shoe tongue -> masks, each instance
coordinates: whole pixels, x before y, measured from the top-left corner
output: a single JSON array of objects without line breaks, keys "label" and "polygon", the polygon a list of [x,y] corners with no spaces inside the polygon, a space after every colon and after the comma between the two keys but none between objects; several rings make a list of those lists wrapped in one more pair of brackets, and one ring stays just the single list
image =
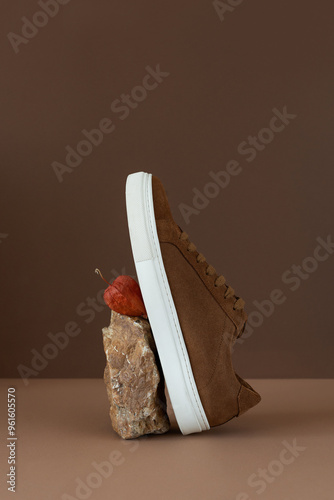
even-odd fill
[{"label": "shoe tongue", "polygon": [[152,175],[152,183],[153,197],[155,216],[156,220],[169,220],[173,221],[172,213],[171,212],[166,193],[162,184],[160,180],[156,177]]}]

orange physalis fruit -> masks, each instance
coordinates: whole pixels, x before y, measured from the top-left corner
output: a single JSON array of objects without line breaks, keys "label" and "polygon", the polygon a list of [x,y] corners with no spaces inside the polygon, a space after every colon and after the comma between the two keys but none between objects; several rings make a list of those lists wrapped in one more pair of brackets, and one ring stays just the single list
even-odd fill
[{"label": "orange physalis fruit", "polygon": [[132,277],[124,275],[118,276],[111,284],[105,280],[100,271],[96,268],[95,272],[100,275],[103,280],[109,285],[104,294],[104,301],[112,310],[120,314],[130,316],[142,316],[147,317],[147,315],[140,288],[137,282]]}]

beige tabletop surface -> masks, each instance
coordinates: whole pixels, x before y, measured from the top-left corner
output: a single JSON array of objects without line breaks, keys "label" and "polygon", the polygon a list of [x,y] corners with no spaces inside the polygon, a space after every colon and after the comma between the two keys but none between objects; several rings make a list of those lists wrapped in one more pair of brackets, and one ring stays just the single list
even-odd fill
[{"label": "beige tabletop surface", "polygon": [[[196,435],[181,436],[170,408],[171,430],[167,435],[156,435],[125,442],[113,432],[108,415],[108,400],[102,379],[34,379],[26,386],[18,379],[0,379],[1,403],[0,423],[1,435],[0,458],[1,467],[0,488],[0,499],[13,498],[17,500],[63,500],[86,499],[96,500],[121,499],[261,500],[334,500],[334,380],[251,380],[250,382],[262,395],[262,401],[256,408],[224,425]],[[9,453],[7,427],[7,387],[16,387],[16,494],[7,491],[6,475],[9,471],[7,459]]]}]

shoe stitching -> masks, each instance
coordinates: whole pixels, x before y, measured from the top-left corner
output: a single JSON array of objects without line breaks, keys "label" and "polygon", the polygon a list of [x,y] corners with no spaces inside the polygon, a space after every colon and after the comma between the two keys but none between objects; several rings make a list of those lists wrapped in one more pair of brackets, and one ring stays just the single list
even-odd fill
[{"label": "shoe stitching", "polygon": [[[198,266],[193,265],[189,260],[183,250],[179,245],[180,237],[176,235],[176,239],[174,241],[174,235],[172,240],[166,238],[162,243],[170,244],[176,247],[189,265],[191,266],[199,277],[206,288],[212,296],[217,303],[233,323],[237,331],[239,327],[243,322],[244,326],[246,321],[241,318],[239,323],[237,323],[236,319],[232,316],[230,314],[224,307],[222,303],[216,298],[214,293],[208,288],[207,282],[203,278],[198,270]],[[175,222],[172,224],[169,220],[169,226],[170,224],[175,232]],[[179,228],[181,232],[182,234],[182,229]]]},{"label": "shoe stitching", "polygon": [[223,306],[209,289],[206,282],[205,281],[200,274],[195,266],[188,260],[186,256],[183,252],[181,248],[177,245],[177,243],[170,241],[166,241],[162,243],[165,243],[170,244],[176,247],[182,256],[185,260],[192,268],[205,286],[216,302],[224,312],[229,318],[237,330],[238,330],[239,325],[237,324],[235,320],[230,314]]},{"label": "shoe stitching", "polygon": [[[166,294],[170,306],[170,310],[172,314],[172,317],[181,349],[189,379],[190,384],[195,400],[198,409],[203,420],[204,427],[206,427],[205,422],[206,418],[203,417],[202,410],[198,403],[191,376],[190,375],[184,351],[177,326],[175,320],[173,313],[173,309],[172,309],[168,292],[165,282],[164,277],[161,266],[160,259],[158,258],[158,262]],[[158,256],[159,254],[155,241],[154,234],[151,217],[148,201],[148,193],[149,187],[147,182],[146,185],[146,194],[147,212],[149,215],[149,219],[150,227],[153,238],[153,242]],[[152,189],[152,199],[153,197],[153,187]]]}]

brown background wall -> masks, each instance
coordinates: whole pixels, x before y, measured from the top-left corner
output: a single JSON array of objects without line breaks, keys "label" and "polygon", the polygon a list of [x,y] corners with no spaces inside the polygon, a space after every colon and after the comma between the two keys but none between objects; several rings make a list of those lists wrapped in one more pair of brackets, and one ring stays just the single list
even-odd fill
[{"label": "brown background wall", "polygon": [[[110,321],[107,307],[87,305],[104,286],[93,270],[99,266],[109,280],[118,273],[134,274],[126,221],[124,187],[127,174],[139,170],[152,172],[164,181],[176,218],[211,263],[223,273],[247,303],[248,313],[257,309],[252,302],[266,300],[274,289],[280,288],[287,299],[266,318],[253,314],[253,320],[262,323],[235,351],[235,366],[243,377],[330,377],[334,376],[333,351],[334,342],[332,314],[334,254],[319,263],[308,259],[318,244],[316,239],[333,235],[333,97],[334,79],[333,56],[333,2],[327,0],[318,5],[311,1],[245,1],[224,14],[222,22],[210,1],[138,2],[71,0],[26,43],[20,44],[16,55],[6,33],[21,33],[24,15],[30,20],[40,8],[35,0],[1,2],[2,35],[1,126],[1,224],[0,228],[2,349],[0,366],[1,376],[16,377],[19,363],[31,368],[32,348],[40,352],[51,341],[47,334],[61,332],[69,322],[76,322],[81,331],[36,375],[40,377],[93,377],[103,375],[104,359],[100,331]],[[81,130],[96,128],[102,118],[111,118],[116,128],[70,173],[65,173],[60,183],[51,165],[55,161],[64,163],[66,144],[75,147],[83,137]],[[181,203],[192,205],[193,189],[207,190],[211,171],[220,172],[232,158],[238,161],[242,170],[195,215],[186,224],[178,208]],[[170,74],[124,120],[109,108],[113,101],[142,83],[148,67],[157,67]],[[239,144],[269,125],[274,109],[284,110],[296,116],[248,163],[249,156],[238,152]],[[292,280],[291,266],[303,263],[314,272],[304,274],[298,283]],[[282,282],[283,272],[290,282]]]}]

